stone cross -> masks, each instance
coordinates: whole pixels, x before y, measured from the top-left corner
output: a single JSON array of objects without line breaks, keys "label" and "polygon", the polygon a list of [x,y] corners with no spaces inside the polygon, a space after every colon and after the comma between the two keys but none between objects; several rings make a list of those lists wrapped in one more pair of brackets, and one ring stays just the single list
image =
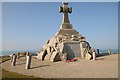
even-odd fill
[{"label": "stone cross", "polygon": [[[70,7],[69,9],[68,4],[68,2],[64,2],[62,8],[60,5],[59,10],[60,13],[63,12],[63,17],[61,29],[66,28],[64,29],[68,28],[72,29],[72,26],[69,21],[68,14],[68,13],[72,13],[72,8]],[[65,27],[64,28],[64,26],[65,26]]]},{"label": "stone cross", "polygon": [[12,62],[12,66],[15,66],[16,65],[16,61],[17,57],[14,53],[13,55]]}]

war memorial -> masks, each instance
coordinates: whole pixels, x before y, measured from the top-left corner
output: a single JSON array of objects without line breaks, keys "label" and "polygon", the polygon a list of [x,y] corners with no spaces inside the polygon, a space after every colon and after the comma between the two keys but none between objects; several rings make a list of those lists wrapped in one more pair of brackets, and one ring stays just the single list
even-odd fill
[{"label": "war memorial", "polygon": [[6,70],[30,76],[38,77],[43,78],[113,78],[113,79],[118,77],[118,59],[117,54],[112,54],[111,50],[109,48],[107,55],[100,55],[99,50],[100,49],[93,49],[90,45],[90,44],[82,34],[76,30],[74,28],[71,23],[69,19],[69,14],[73,13],[72,12],[72,7],[70,7],[68,6],[68,2],[64,2],[63,1],[62,6],[59,7],[59,12],[63,14],[62,24],[61,24],[59,29],[53,37],[46,41],[46,42],[42,48],[43,49],[37,50],[39,51],[35,54],[30,53],[32,52],[19,52],[15,54],[10,55],[11,60],[2,63],[2,68]]},{"label": "war memorial", "polygon": [[66,60],[70,60],[74,58],[80,58],[91,59],[93,56],[93,51],[90,46],[90,45],[86,40],[84,36],[75,30],[69,20],[69,18],[68,13],[72,13],[72,8],[70,8],[68,7],[68,3],[66,2],[64,2],[62,7],[59,8],[59,12],[62,13],[63,13],[63,18],[62,23],[59,30],[51,39],[47,41],[45,45],[43,46],[42,50],[41,50],[36,54],[38,54],[37,58],[41,60],[47,60],[55,62],[56,61]]}]

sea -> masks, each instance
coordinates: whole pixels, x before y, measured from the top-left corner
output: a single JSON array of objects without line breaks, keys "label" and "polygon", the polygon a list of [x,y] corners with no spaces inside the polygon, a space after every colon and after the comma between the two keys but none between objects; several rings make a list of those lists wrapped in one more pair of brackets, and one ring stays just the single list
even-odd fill
[{"label": "sea", "polygon": [[[0,56],[4,56],[14,54],[18,52],[31,52],[35,54],[39,51],[37,50],[2,50],[4,51],[0,51]],[[99,49],[100,54],[103,53],[107,53],[108,51],[108,49]],[[111,52],[114,53],[118,53],[118,49],[111,49]]]},{"label": "sea", "polygon": [[37,50],[2,50],[4,51],[0,51],[0,56],[4,56],[14,54],[18,52],[30,52],[34,54],[35,54],[39,51]]}]

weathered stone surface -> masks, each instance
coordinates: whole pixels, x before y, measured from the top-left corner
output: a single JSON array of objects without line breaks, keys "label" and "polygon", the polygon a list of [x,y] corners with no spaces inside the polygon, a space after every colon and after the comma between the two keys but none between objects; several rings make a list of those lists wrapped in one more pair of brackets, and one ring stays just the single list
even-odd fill
[{"label": "weathered stone surface", "polygon": [[63,12],[63,19],[62,24],[60,28],[61,29],[72,29],[72,26],[69,21],[68,14],[68,13],[72,13],[72,8],[70,8],[68,7],[68,3],[66,2],[64,2],[62,7],[60,7],[59,12]]},{"label": "weathered stone surface", "polygon": [[37,58],[40,60],[44,60],[44,59],[47,54],[47,50],[43,50],[45,51],[41,51],[40,54],[39,52]]},{"label": "weathered stone surface", "polygon": [[62,61],[61,60],[60,56],[58,52],[53,52],[51,56],[50,61],[54,62],[58,61]]},{"label": "weathered stone surface", "polygon": [[84,58],[84,55],[83,44],[84,43],[80,42],[80,48],[81,54],[81,58]]},{"label": "weathered stone surface", "polygon": [[51,54],[51,47],[49,45],[47,49],[47,53],[45,59],[45,60],[49,60],[51,56],[52,52]]},{"label": "weathered stone surface", "polygon": [[93,54],[93,60],[96,60],[96,54],[94,50],[92,54]]},{"label": "weathered stone surface", "polygon": [[92,56],[88,53],[85,54],[85,59],[90,60]]},{"label": "weathered stone surface", "polygon": [[67,53],[67,59],[73,59],[75,57],[80,57],[81,56],[80,52],[81,54],[80,49],[80,43],[75,41],[76,42],[71,41],[73,42],[65,42],[64,44],[63,53]]},{"label": "weathered stone surface", "polygon": [[13,55],[12,62],[12,66],[15,66],[16,65],[16,61],[17,57],[14,53]]},{"label": "weathered stone surface", "polygon": [[27,57],[26,61],[26,65],[25,69],[30,69],[31,62],[32,56],[33,55],[27,55],[26,59]]},{"label": "weathered stone surface", "polygon": [[67,59],[67,53],[64,53],[61,59],[61,60],[66,61]]},{"label": "weathered stone surface", "polygon": [[44,51],[41,51],[40,54],[39,52],[37,57],[39,60],[43,60]]},{"label": "weathered stone surface", "polygon": [[11,61],[10,59],[11,63],[13,60],[13,56],[14,54],[11,55]]},{"label": "weathered stone surface", "polygon": [[65,35],[67,34],[72,35],[79,35],[79,32],[75,31],[77,30],[71,29],[60,29],[58,32],[59,35]]},{"label": "weathered stone surface", "polygon": [[[70,22],[68,17],[68,13],[72,13],[72,8],[70,8],[68,7],[68,3],[64,2],[66,3],[63,3],[63,6],[59,8],[59,12],[63,12],[63,18],[62,23],[58,32],[50,39],[46,42],[42,49],[43,49],[43,51],[39,51],[38,54],[37,58],[41,60],[49,60],[54,62],[55,61],[59,60],[72,59],[76,57],[80,57],[84,58],[85,57],[85,53],[87,52],[92,53],[91,50],[91,48],[88,42],[86,42],[86,40],[84,36],[83,36],[78,32],[74,29],[73,28],[72,24]],[[57,43],[57,48],[55,48],[55,44]],[[89,54],[88,55],[89,57]]]}]

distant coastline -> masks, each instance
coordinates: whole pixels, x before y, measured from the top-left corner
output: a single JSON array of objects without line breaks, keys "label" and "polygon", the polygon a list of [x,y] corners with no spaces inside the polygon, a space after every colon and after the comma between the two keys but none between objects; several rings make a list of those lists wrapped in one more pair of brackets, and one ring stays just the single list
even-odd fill
[{"label": "distant coastline", "polygon": [[0,51],[0,56],[5,56],[13,54],[19,52],[28,52],[37,53],[38,50],[2,50],[4,51]]},{"label": "distant coastline", "polygon": [[[108,51],[108,49],[99,49],[100,51],[100,53],[107,53]],[[118,53],[118,49],[111,49],[112,53]]]},{"label": "distant coastline", "polygon": [[[19,52],[28,52],[37,53],[39,51],[37,50],[3,50],[5,51],[0,51],[0,56],[4,56],[13,54]],[[108,49],[99,49],[100,53],[107,53],[108,51]],[[118,53],[118,49],[111,49],[112,53]]]}]

